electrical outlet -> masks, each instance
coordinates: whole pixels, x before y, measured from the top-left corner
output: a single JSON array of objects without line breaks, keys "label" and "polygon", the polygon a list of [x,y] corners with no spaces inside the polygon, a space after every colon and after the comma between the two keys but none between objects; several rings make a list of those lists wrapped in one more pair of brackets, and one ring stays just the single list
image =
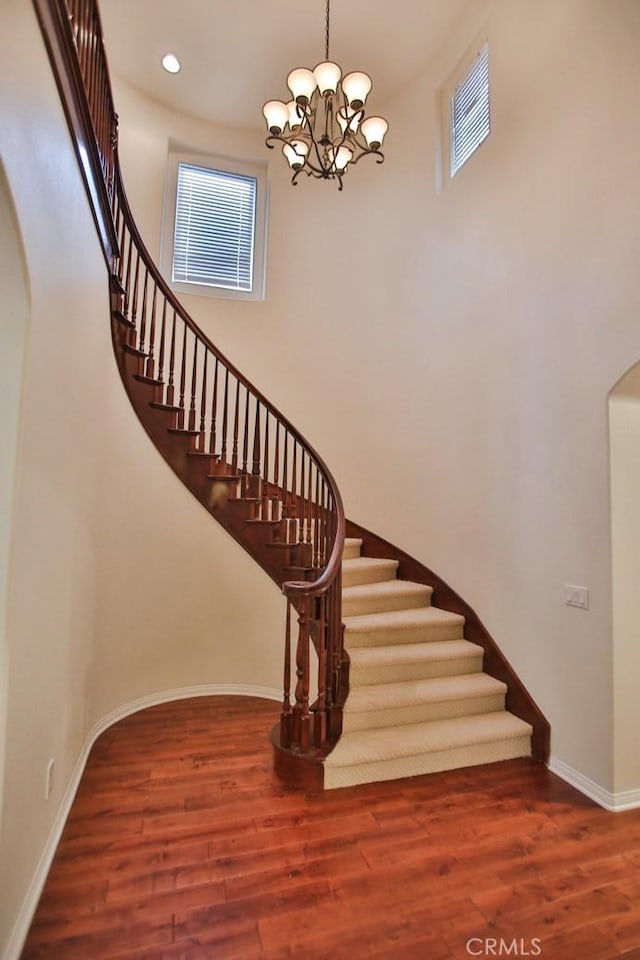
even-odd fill
[{"label": "electrical outlet", "polygon": [[45,790],[45,799],[49,799],[53,789],[54,779],[54,774],[55,762],[52,757],[48,762],[46,769]]},{"label": "electrical outlet", "polygon": [[589,609],[589,592],[588,588],[584,587],[566,584],[565,587],[565,604],[585,610]]}]

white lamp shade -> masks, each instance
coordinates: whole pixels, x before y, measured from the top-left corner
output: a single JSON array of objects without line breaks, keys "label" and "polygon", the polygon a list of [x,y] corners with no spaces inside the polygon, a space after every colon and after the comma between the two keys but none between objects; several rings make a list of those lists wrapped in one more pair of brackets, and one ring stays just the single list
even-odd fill
[{"label": "white lamp shade", "polygon": [[287,83],[295,101],[300,98],[306,101],[310,100],[313,93],[317,86],[316,79],[312,71],[306,68],[296,68],[288,74]]},{"label": "white lamp shade", "polygon": [[292,130],[298,127],[304,126],[306,122],[306,118],[303,113],[301,116],[297,104],[295,100],[291,100],[286,105],[289,112],[289,125]]},{"label": "white lamp shade", "polygon": [[347,130],[351,133],[355,133],[357,130],[362,118],[362,110],[353,110],[347,107],[339,110],[337,114],[337,120],[343,135]]},{"label": "white lamp shade", "polygon": [[290,165],[293,169],[297,169],[303,165],[308,151],[308,145],[303,141],[296,140],[284,145],[282,151]]},{"label": "white lamp shade", "polygon": [[285,128],[289,120],[289,110],[286,104],[281,101],[273,100],[265,103],[263,107],[263,111],[269,131],[274,134],[281,133]]},{"label": "white lamp shade", "polygon": [[368,118],[362,123],[361,130],[370,149],[378,149],[381,145],[388,129],[388,125],[387,121],[380,117],[373,116]]},{"label": "white lamp shade", "polygon": [[364,105],[366,98],[372,87],[372,82],[370,78],[367,74],[360,72],[352,72],[344,77],[342,81],[342,88],[345,95],[350,106],[355,109],[359,109]]},{"label": "white lamp shade", "polygon": [[324,94],[328,92],[335,93],[341,77],[341,68],[336,64],[330,61],[326,61],[318,64],[314,69],[313,72],[320,94]]},{"label": "white lamp shade", "polygon": [[331,159],[334,164],[337,171],[344,171],[353,156],[353,153],[350,149],[343,145],[336,150],[335,148],[331,148],[329,152]]}]

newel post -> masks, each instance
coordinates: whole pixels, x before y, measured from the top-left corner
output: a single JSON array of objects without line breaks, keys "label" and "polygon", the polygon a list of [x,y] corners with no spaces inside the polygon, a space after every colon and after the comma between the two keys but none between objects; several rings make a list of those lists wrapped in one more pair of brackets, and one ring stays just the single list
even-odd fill
[{"label": "newel post", "polygon": [[280,725],[280,743],[283,748],[288,749],[292,743],[292,712],[290,696],[291,676],[291,610],[292,604],[291,600],[287,597],[287,606],[285,632],[284,680],[284,692]]}]

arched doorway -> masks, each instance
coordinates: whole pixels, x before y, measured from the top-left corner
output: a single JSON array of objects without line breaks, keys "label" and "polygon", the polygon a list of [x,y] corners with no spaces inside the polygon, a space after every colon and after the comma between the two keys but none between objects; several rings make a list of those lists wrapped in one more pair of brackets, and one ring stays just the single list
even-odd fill
[{"label": "arched doorway", "polygon": [[30,310],[26,267],[23,246],[17,219],[3,165],[0,160],[0,382],[2,386],[2,402],[0,406],[0,541],[0,821],[4,791],[4,765],[6,750],[6,727],[9,674],[7,631],[7,607],[13,503],[27,327]]}]

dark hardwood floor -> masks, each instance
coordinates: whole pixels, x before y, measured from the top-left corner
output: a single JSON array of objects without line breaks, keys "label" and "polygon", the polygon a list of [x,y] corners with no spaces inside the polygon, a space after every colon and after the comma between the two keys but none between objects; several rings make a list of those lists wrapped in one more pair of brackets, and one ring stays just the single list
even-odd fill
[{"label": "dark hardwood floor", "polygon": [[547,960],[640,960],[640,810],[610,815],[541,767],[529,761],[515,761],[431,776],[305,796],[282,787],[273,774],[268,731],[278,714],[278,704],[249,698],[221,697],[180,701],[136,713],[104,733],[94,747],[27,940],[22,960],[237,960],[301,958],[308,960],[466,960],[474,956],[539,956]]}]

